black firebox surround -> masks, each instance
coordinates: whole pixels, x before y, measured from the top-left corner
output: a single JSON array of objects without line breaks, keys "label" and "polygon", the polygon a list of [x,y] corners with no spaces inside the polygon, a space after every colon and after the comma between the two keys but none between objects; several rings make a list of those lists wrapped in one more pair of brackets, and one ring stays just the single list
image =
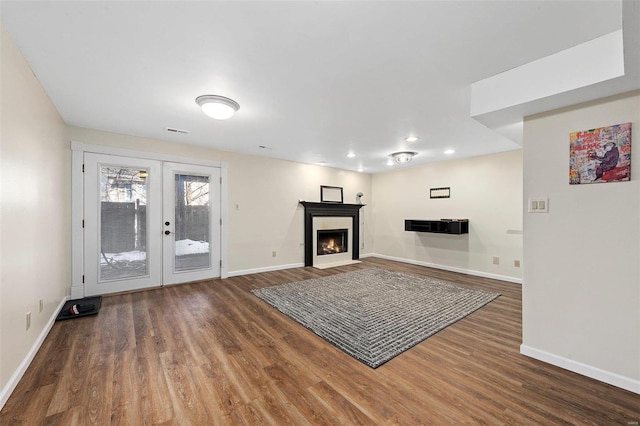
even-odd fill
[{"label": "black firebox surround", "polygon": [[352,255],[353,260],[359,260],[359,238],[360,234],[359,229],[359,209],[365,206],[362,204],[324,203],[315,202],[299,201],[305,208],[304,224],[305,248],[305,266],[313,266],[313,217],[352,217],[352,242],[353,246]]}]

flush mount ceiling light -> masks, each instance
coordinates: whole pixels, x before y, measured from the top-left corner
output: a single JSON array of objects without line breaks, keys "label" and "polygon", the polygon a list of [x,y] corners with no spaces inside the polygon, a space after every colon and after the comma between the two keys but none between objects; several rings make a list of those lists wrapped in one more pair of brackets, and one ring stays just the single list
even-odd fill
[{"label": "flush mount ceiling light", "polygon": [[415,155],[417,155],[418,154],[416,152],[404,151],[401,152],[396,152],[391,154],[391,156],[395,162],[395,163],[402,164],[410,162]]},{"label": "flush mount ceiling light", "polygon": [[235,112],[239,110],[240,107],[238,103],[231,99],[222,96],[214,95],[204,95],[196,98],[196,102],[202,109],[205,114],[214,119],[223,120],[227,119],[233,116]]},{"label": "flush mount ceiling light", "polygon": [[406,142],[415,142],[419,140],[419,138],[415,136],[410,136],[405,139]]}]

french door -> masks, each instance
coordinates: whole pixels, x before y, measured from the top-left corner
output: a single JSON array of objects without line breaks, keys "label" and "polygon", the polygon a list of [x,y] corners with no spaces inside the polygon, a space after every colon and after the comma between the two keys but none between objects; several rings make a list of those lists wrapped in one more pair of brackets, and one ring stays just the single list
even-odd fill
[{"label": "french door", "polygon": [[220,168],[210,167],[84,152],[84,254],[85,296],[119,292],[206,279],[220,276]]},{"label": "french door", "polygon": [[163,210],[164,214],[163,231],[163,284],[171,284],[206,279],[220,276],[220,228],[221,224],[220,209],[220,170],[212,167],[164,162],[163,167]]}]

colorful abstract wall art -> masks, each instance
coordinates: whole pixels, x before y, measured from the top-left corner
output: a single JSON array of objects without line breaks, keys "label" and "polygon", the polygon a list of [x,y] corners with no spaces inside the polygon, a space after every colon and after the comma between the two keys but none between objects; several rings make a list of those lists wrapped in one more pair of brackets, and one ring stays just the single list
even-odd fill
[{"label": "colorful abstract wall art", "polygon": [[570,161],[569,184],[582,184],[626,181],[630,181],[631,157],[631,123],[626,123],[570,133]]}]

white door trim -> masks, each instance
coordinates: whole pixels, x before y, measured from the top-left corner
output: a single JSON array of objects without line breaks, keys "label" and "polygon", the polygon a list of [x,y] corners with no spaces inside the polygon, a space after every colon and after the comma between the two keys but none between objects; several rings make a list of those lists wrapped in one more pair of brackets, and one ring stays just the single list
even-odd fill
[{"label": "white door trim", "polygon": [[128,157],[171,162],[200,165],[222,168],[226,166],[225,162],[212,160],[177,156],[166,154],[132,150],[100,145],[95,145],[71,141],[71,147],[72,151],[79,151],[93,153]]},{"label": "white door trim", "polygon": [[220,173],[222,181],[220,188],[220,213],[222,222],[220,244],[220,259],[221,263],[220,274],[221,278],[228,278],[228,208],[228,166],[226,162],[222,161],[207,160],[163,154],[130,150],[99,145],[94,145],[71,141],[72,157],[72,169],[71,176],[72,180],[71,225],[72,250],[71,281],[71,299],[77,299],[85,297],[83,278],[84,274],[84,232],[83,227],[84,207],[83,182],[84,178],[83,171],[83,160],[85,152],[138,158],[198,165],[203,165],[220,168]]}]

